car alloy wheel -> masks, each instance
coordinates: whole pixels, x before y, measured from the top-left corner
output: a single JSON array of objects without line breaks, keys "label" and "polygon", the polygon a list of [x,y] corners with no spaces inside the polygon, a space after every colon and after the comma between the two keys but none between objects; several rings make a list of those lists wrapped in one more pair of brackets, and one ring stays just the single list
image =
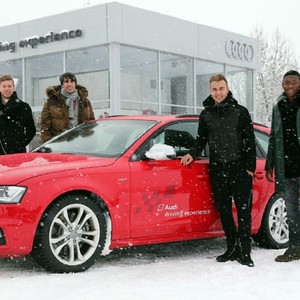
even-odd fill
[{"label": "car alloy wheel", "polygon": [[100,209],[93,200],[88,199],[87,197],[75,195],[69,195],[62,198],[51,206],[44,215],[40,223],[39,229],[34,246],[33,255],[37,262],[49,271],[58,273],[67,272],[78,272],[86,270],[94,263],[104,246],[106,235],[106,224],[104,216]]},{"label": "car alloy wheel", "polygon": [[253,236],[254,240],[262,247],[278,249],[284,248],[288,247],[289,235],[289,231],[287,221],[287,216],[285,202],[283,198],[279,196],[275,195],[269,200],[265,210],[263,219],[258,233]]},{"label": "car alloy wheel", "polygon": [[284,199],[280,197],[274,203],[270,209],[269,216],[269,227],[270,233],[275,242],[279,244],[284,244],[288,242],[289,238],[289,231],[287,221],[287,215],[285,203]]}]

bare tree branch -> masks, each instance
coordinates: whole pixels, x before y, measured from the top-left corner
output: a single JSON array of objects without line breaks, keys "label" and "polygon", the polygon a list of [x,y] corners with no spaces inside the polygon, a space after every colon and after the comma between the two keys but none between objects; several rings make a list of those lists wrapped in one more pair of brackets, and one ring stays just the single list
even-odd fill
[{"label": "bare tree branch", "polygon": [[282,92],[282,78],[285,72],[291,69],[298,70],[299,65],[295,56],[294,51],[290,43],[281,33],[277,27],[271,36],[269,36],[267,34],[261,26],[255,26],[250,35],[260,41],[261,61],[261,68],[257,73],[256,84],[257,92],[256,115],[256,121],[270,126],[272,108],[278,97]]}]

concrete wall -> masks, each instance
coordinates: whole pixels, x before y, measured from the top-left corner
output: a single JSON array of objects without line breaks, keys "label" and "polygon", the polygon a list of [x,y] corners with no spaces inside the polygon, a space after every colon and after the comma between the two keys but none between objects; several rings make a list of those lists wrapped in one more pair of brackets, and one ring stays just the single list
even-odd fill
[{"label": "concrete wall", "polygon": [[[3,47],[7,43],[16,43],[15,51],[0,51],[0,61],[3,61],[61,51],[93,46],[115,42],[168,52],[185,55],[227,64],[254,69],[259,68],[259,44],[255,39],[191,22],[114,2],[86,8],[18,24],[0,28],[0,41]],[[20,43],[32,43],[37,39],[45,37],[51,32],[58,34],[64,31],[70,32],[78,29],[82,30],[82,36],[65,40],[57,41],[30,46],[20,47]],[[238,43],[234,45],[249,45],[253,51],[253,59],[249,61],[231,57],[226,54],[226,43],[229,39]]]}]

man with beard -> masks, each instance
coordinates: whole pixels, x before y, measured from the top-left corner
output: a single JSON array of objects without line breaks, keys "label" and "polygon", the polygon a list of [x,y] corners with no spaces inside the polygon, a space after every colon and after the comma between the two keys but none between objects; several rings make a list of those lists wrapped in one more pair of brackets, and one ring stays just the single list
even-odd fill
[{"label": "man with beard", "polygon": [[77,84],[77,80],[74,74],[68,72],[60,75],[60,81],[61,85],[52,86],[47,88],[46,93],[49,98],[46,101],[43,107],[41,115],[41,123],[40,127],[41,135],[41,140],[43,143],[65,131],[71,128],[90,120],[95,120],[93,109],[91,104],[87,97],[88,93],[87,89],[83,86]]}]

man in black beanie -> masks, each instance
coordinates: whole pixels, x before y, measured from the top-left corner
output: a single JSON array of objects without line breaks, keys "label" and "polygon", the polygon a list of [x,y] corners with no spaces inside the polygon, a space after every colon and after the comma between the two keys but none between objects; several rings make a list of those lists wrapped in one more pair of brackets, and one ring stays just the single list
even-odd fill
[{"label": "man in black beanie", "polygon": [[289,227],[289,247],[284,254],[276,257],[275,261],[280,262],[287,262],[300,259],[300,214],[299,199],[300,177],[300,75],[296,70],[291,70],[284,74],[282,85],[284,91],[279,97],[276,104],[273,108],[272,116],[271,133],[269,141],[269,145],[265,169],[268,181],[273,182],[273,174],[275,170],[275,178],[276,192],[282,195],[285,201],[287,212],[287,220]]},{"label": "man in black beanie", "polygon": [[76,76],[73,73],[67,72],[65,73],[64,73],[60,76],[59,80],[60,80],[61,85],[63,85],[65,79],[70,79],[71,81],[75,82],[75,86],[77,84],[77,80]]},{"label": "man in black beanie", "polygon": [[60,85],[51,86],[46,89],[46,93],[48,98],[44,104],[41,115],[41,124],[40,128],[41,134],[41,142],[43,143],[65,131],[87,121],[95,119],[93,109],[91,104],[87,97],[88,95],[88,90],[83,86],[77,84],[77,79],[75,75],[69,72],[66,72],[59,77]]}]

